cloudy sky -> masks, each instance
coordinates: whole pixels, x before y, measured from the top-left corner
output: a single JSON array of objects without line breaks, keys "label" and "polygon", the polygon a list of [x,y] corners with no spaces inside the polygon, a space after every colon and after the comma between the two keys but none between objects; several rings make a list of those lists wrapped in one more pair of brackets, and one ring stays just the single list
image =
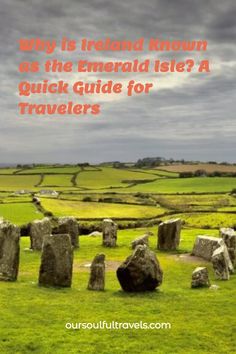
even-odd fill
[{"label": "cloudy sky", "polygon": [[[0,63],[0,125],[0,163],[59,162],[96,162],[116,160],[129,161],[148,156],[159,156],[200,160],[235,161],[236,135],[235,105],[236,99],[235,81],[236,65],[236,2],[232,0],[118,0],[1,0],[0,9],[0,32],[1,40]],[[78,80],[95,81],[99,78],[105,81],[111,79],[125,83],[130,79],[153,82],[154,87],[150,95],[135,96],[128,99],[124,96],[114,97],[89,97],[85,100],[78,95],[72,94],[68,97],[57,97],[58,104],[71,100],[76,103],[101,103],[102,113],[97,116],[23,116],[18,114],[18,84],[21,80],[38,81],[46,78],[42,73],[22,75],[18,73],[18,66],[21,60],[38,60],[42,62],[49,57],[43,53],[39,54],[19,53],[18,38],[32,38],[55,39],[59,42],[63,36],[79,41],[83,38],[94,39],[103,39],[109,37],[114,40],[137,39],[143,36],[147,42],[149,38],[192,40],[206,39],[208,43],[208,52],[195,52],[190,55],[196,60],[209,58],[211,65],[211,74],[154,74],[82,74],[75,73],[46,77],[51,80],[66,79],[71,83]],[[151,60],[186,59],[186,53],[156,52],[149,53],[107,52],[82,53],[78,51],[64,55],[58,51],[53,55],[64,61],[84,59],[95,61],[126,60],[151,58]],[[41,102],[52,103],[52,97],[35,97],[28,99],[32,103]]]}]

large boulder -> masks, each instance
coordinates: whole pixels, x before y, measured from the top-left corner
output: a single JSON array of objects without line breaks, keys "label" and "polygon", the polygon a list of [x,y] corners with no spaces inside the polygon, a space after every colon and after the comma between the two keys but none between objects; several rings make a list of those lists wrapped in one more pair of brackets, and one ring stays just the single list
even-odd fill
[{"label": "large boulder", "polygon": [[43,286],[60,287],[70,287],[72,280],[73,254],[73,248],[71,244],[71,240],[69,234],[56,234],[54,235],[46,236],[44,240],[41,259],[41,263],[39,273],[39,285]]},{"label": "large boulder", "polygon": [[50,220],[47,218],[45,218],[41,220],[35,220],[30,223],[29,228],[30,241],[31,245],[30,248],[33,250],[41,251],[42,249],[43,242],[45,237],[50,235],[52,231]]},{"label": "large boulder", "polygon": [[0,280],[7,281],[13,281],[17,280],[19,266],[20,238],[20,229],[12,223],[3,221],[1,219],[0,224]]},{"label": "large boulder", "polygon": [[200,235],[196,238],[193,249],[191,254],[202,258],[208,261],[210,261],[214,251],[219,247],[220,247],[223,241],[221,238],[213,237],[204,235]]},{"label": "large boulder", "polygon": [[117,224],[112,221],[114,220],[108,219],[104,219],[102,225],[103,244],[103,246],[108,247],[114,247],[116,246],[117,236]]},{"label": "large boulder", "polygon": [[132,255],[127,258],[117,269],[117,277],[123,290],[129,292],[152,291],[162,283],[163,273],[160,266],[159,262],[156,257],[155,253],[150,250],[146,245],[138,245],[135,249]]},{"label": "large boulder", "polygon": [[231,261],[234,267],[236,266],[236,231],[235,233],[234,229],[228,228],[221,228],[220,231],[220,235],[223,239],[227,247]]},{"label": "large boulder", "polygon": [[134,249],[139,245],[144,245],[148,246],[149,244],[149,235],[147,234],[144,235],[137,238],[131,242],[131,248]]},{"label": "large boulder", "polygon": [[157,248],[160,250],[167,251],[176,250],[179,245],[180,241],[181,224],[182,224],[181,220],[179,219],[171,219],[166,221],[159,224],[158,231],[158,237]]},{"label": "large boulder", "polygon": [[79,232],[78,223],[75,217],[69,216],[65,217],[60,217],[53,220],[53,222],[54,224],[52,233],[55,234],[69,234],[71,239],[71,242],[72,246],[76,248],[79,247]]},{"label": "large boulder", "polygon": [[216,249],[213,253],[212,258],[213,269],[214,269],[216,279],[225,280],[229,280],[230,276],[230,273],[234,272],[233,271],[233,266],[230,259],[226,245],[222,243],[222,245]]},{"label": "large boulder", "polygon": [[105,255],[103,254],[97,254],[93,260],[90,270],[90,276],[88,285],[88,289],[91,290],[104,290],[105,286]]},{"label": "large boulder", "polygon": [[210,287],[210,283],[209,278],[208,271],[206,267],[198,267],[193,271],[192,276],[192,278],[191,287],[194,288],[206,287]]}]

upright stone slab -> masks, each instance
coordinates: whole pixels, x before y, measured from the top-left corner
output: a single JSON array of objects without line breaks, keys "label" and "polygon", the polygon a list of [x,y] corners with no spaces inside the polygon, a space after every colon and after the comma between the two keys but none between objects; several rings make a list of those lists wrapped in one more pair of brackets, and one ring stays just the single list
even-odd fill
[{"label": "upright stone slab", "polygon": [[236,233],[233,229],[229,228],[221,228],[220,231],[220,235],[223,239],[227,247],[231,261],[234,267],[236,266]]},{"label": "upright stone slab", "polygon": [[105,286],[105,255],[103,254],[97,254],[94,259],[91,265],[90,273],[90,277],[88,285],[88,289],[91,290],[98,290],[96,291],[104,290]]},{"label": "upright stone slab", "polygon": [[158,228],[158,237],[157,248],[160,250],[167,251],[176,250],[179,245],[180,239],[181,225],[182,223],[180,219],[170,219],[160,224]]},{"label": "upright stone slab", "polygon": [[227,248],[225,244],[222,244],[221,246],[216,249],[213,253],[212,258],[213,269],[214,269],[216,279],[225,280],[229,280],[230,276],[230,272],[233,272],[233,267],[230,259],[229,256]]},{"label": "upright stone slab", "polygon": [[30,223],[29,229],[30,239],[31,244],[30,248],[33,250],[41,251],[42,250],[43,242],[45,237],[50,235],[52,231],[50,220],[47,218],[45,218],[41,220],[34,220],[34,221]]},{"label": "upright stone slab", "polygon": [[131,248],[134,249],[139,245],[144,245],[148,246],[149,244],[149,235],[147,234],[144,235],[137,238],[131,242]]},{"label": "upright stone slab", "polygon": [[60,287],[70,287],[72,280],[73,254],[73,248],[71,244],[71,240],[69,234],[56,234],[54,235],[46,236],[44,240],[41,259],[41,263],[39,273],[39,285],[43,286]]},{"label": "upright stone slab", "polygon": [[116,246],[117,236],[117,224],[115,223],[110,219],[104,219],[102,224],[103,242],[103,246],[108,247],[114,247]]},{"label": "upright stone slab", "polygon": [[19,265],[19,256],[20,248],[19,244],[20,240],[20,229],[12,223],[3,221],[1,219],[0,224],[0,281],[13,281],[17,280]]},{"label": "upright stone slab", "polygon": [[198,267],[193,271],[192,276],[191,288],[209,287],[210,285],[209,277],[207,268],[205,267]]},{"label": "upright stone slab", "polygon": [[71,239],[71,243],[73,247],[78,248],[79,246],[79,232],[78,223],[75,217],[69,216],[65,217],[63,217],[57,218],[55,223],[56,225],[53,229],[53,234],[69,234]]},{"label": "upright stone slab", "polygon": [[214,251],[223,244],[224,244],[223,240],[220,238],[203,235],[200,235],[196,238],[192,252],[192,255],[200,257],[208,261],[210,261]]},{"label": "upright stone slab", "polygon": [[158,259],[156,257],[155,253],[150,250],[146,245],[138,245],[135,249],[132,255],[127,258],[117,269],[117,277],[123,290],[129,292],[152,291],[162,283],[163,273],[160,266]]}]

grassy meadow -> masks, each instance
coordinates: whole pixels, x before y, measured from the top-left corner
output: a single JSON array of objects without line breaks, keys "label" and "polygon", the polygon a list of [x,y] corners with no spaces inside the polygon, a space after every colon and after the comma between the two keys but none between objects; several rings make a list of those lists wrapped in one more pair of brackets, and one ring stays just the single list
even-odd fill
[{"label": "grassy meadow", "polygon": [[[41,253],[29,251],[29,237],[22,237],[19,274],[17,282],[0,282],[0,353],[6,354],[19,353],[61,354],[66,353],[136,354],[140,353],[149,354],[221,354],[236,353],[236,319],[235,315],[236,275],[232,275],[230,281],[221,281],[215,280],[211,263],[190,256],[196,236],[203,234],[218,237],[220,227],[236,227],[236,198],[231,192],[236,186],[236,177],[205,177],[179,178],[180,167],[172,169],[167,166],[162,168],[138,169],[131,166],[119,170],[107,165],[99,166],[41,166],[36,167],[0,169],[0,217],[9,220],[18,225],[26,224],[35,219],[42,219],[48,212],[55,216],[73,215],[82,223],[99,225],[103,218],[112,217],[124,229],[118,231],[118,246],[112,250],[101,246],[101,236],[91,237],[80,235],[80,248],[75,250],[74,257],[73,284],[71,289],[40,288],[37,284]],[[157,291],[146,293],[124,293],[120,288],[116,275],[118,265],[131,253],[130,242],[148,231],[154,233],[150,238],[150,247],[157,255],[164,273],[163,283]],[[169,322],[172,329],[148,330],[81,330],[69,330],[64,327],[67,322],[100,322],[98,321],[137,322]],[[159,221],[177,217],[183,220],[180,246],[176,252],[161,252],[156,249],[158,225]],[[101,252],[106,254],[106,290],[102,292],[88,291],[89,265],[96,254]],[[192,271],[198,266],[207,266],[212,284],[220,285],[218,290],[202,289],[191,290],[190,285]],[[139,226],[126,228],[130,221],[139,222]],[[34,196],[40,199],[40,205],[36,205],[33,201]]]}]

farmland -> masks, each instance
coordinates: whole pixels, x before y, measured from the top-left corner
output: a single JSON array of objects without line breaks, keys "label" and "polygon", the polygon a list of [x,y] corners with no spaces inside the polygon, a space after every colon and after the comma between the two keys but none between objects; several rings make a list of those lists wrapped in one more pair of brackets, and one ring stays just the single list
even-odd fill
[{"label": "farmland", "polygon": [[[50,289],[38,287],[38,271],[40,263],[40,252],[29,252],[29,237],[21,237],[20,271],[18,281],[10,283],[0,282],[0,347],[1,353],[83,353],[87,354],[94,353],[110,354],[112,345],[112,354],[137,353],[137,342],[139,347],[138,352],[167,354],[172,353],[181,354],[185,353],[194,354],[202,353],[219,354],[234,353],[236,345],[234,331],[236,324],[234,313],[234,299],[236,295],[236,276],[232,275],[230,281],[215,280],[211,263],[190,257],[190,253],[197,235],[219,236],[219,227],[236,227],[236,196],[232,190],[236,188],[236,177],[202,177],[180,178],[181,165],[156,168],[137,168],[130,166],[118,169],[108,165],[88,166],[42,166],[22,168],[0,169],[0,216],[20,226],[48,215],[56,217],[70,215],[75,216],[86,232],[80,236],[80,248],[74,251],[73,282],[71,289]],[[151,232],[150,241],[150,248],[156,253],[164,272],[164,280],[160,290],[148,293],[128,294],[121,291],[115,272],[117,267],[131,252],[130,242],[148,231]],[[171,330],[149,331],[126,330],[114,331],[105,330],[75,331],[65,330],[65,322],[95,322],[100,321],[136,322],[141,320],[145,322],[171,322]],[[171,218],[182,218],[183,224],[179,249],[174,252],[162,252],[156,249],[158,223]],[[106,253],[106,290],[102,292],[86,291],[89,273],[88,265],[97,253]],[[90,231],[98,228],[104,218],[111,218],[118,223],[118,246],[113,249],[105,249],[101,245],[101,236],[91,237],[86,236]],[[208,266],[211,282],[219,286],[219,291],[204,289],[194,290],[190,289],[191,272],[198,266]]]}]

